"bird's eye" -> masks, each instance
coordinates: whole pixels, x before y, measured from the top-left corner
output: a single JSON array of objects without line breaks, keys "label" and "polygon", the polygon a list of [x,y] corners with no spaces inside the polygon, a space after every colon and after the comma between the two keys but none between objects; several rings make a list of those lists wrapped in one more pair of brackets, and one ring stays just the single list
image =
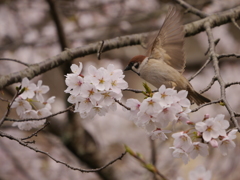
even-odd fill
[{"label": "bird's eye", "polygon": [[139,67],[139,63],[134,63],[133,67],[134,66],[137,70]]}]

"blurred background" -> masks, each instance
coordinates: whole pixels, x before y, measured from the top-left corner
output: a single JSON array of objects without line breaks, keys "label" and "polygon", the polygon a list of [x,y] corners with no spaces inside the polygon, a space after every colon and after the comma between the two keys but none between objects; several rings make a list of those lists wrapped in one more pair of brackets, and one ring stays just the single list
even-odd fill
[{"label": "blurred background", "polygon": [[[29,64],[42,62],[48,58],[58,54],[65,48],[72,48],[86,45],[90,43],[130,34],[155,31],[160,29],[170,4],[175,4],[174,1],[160,0],[32,0],[1,0],[0,5],[0,57],[16,59]],[[137,127],[128,120],[128,116],[123,111],[122,107],[118,106],[118,111],[103,117],[96,116],[93,120],[82,120],[78,114],[68,113],[58,115],[50,119],[51,124],[36,137],[32,138],[35,142],[33,146],[49,153],[54,157],[75,167],[90,168],[100,167],[124,153],[124,144],[143,155],[146,160],[151,162],[153,145],[144,130]],[[128,179],[137,180],[153,179],[153,175],[146,170],[134,159],[128,155],[102,171],[95,173],[83,173],[72,170],[44,156],[5,138],[0,138],[0,156],[1,162],[0,179],[36,180],[41,179],[57,180],[73,179],[95,180],[102,179],[107,180]],[[212,171],[214,180],[228,179],[235,180],[240,178],[238,170],[240,168],[239,159],[240,147],[239,138],[235,141],[238,146],[227,156],[222,156],[218,149],[211,149],[209,158],[199,157],[185,165],[178,159],[174,159],[169,148],[172,144],[171,140],[161,143],[156,140],[154,146],[156,150],[156,165],[161,173],[170,179],[175,179],[180,176],[187,178],[188,172],[201,165]],[[54,113],[64,109],[69,106],[66,100],[68,95],[63,92],[66,88],[64,75],[69,72],[71,63],[83,62],[83,73],[91,64],[97,67],[105,67],[112,62],[117,68],[123,69],[134,55],[145,54],[144,46],[131,46],[102,53],[100,62],[96,54],[77,59],[36,77],[32,81],[36,82],[41,78],[44,84],[50,87],[49,96],[57,96],[52,108]],[[208,57],[204,55],[208,48],[208,41],[205,31],[193,37],[185,38],[185,50],[187,61],[186,69],[184,74],[188,79],[202,66]],[[230,23],[213,29],[215,39],[220,38],[217,48],[217,54],[240,53],[240,30]],[[239,0],[186,0],[189,4],[209,14],[226,10],[240,5]],[[220,61],[220,70],[225,82],[240,81],[239,59],[227,58]],[[203,72],[191,81],[194,88],[199,91],[205,88],[210,82],[215,73],[211,63],[203,70]],[[219,105],[214,105],[205,107],[190,115],[193,122],[203,118],[204,114],[209,114],[212,118],[221,112],[229,121],[229,115],[225,108]],[[14,62],[6,61],[0,61],[0,76],[23,70],[25,66]],[[227,91],[227,97],[232,108],[237,112],[240,107],[239,98],[240,86],[231,86]],[[129,83],[130,88],[143,90],[142,84],[143,80],[131,72],[126,72],[125,80]],[[34,132],[26,132],[20,131],[9,123],[5,123],[1,130],[19,138],[25,137]],[[212,88],[203,95],[213,100],[218,100],[220,96],[220,87],[216,81]],[[15,92],[16,83],[0,91],[0,96],[5,99],[11,99]],[[197,16],[185,12],[184,8],[177,6],[184,14],[184,24],[198,20]],[[137,98],[143,101],[144,95],[124,91],[123,103],[128,98]],[[8,104],[0,100],[0,115],[3,116]],[[10,115],[11,118],[17,118],[13,108]],[[176,130],[181,130],[181,126]]]}]

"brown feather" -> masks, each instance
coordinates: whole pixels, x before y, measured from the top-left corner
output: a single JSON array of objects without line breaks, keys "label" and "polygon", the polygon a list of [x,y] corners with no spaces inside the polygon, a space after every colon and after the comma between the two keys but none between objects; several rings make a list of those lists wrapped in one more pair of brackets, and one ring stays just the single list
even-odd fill
[{"label": "brown feather", "polygon": [[189,87],[187,88],[188,94],[187,98],[193,103],[194,102],[198,105],[204,104],[205,103],[210,102],[210,100],[197,92],[193,89]]},{"label": "brown feather", "polygon": [[165,20],[157,36],[152,44],[149,49],[150,51],[150,58],[161,60],[165,61],[166,63],[181,73],[184,71],[185,65],[185,57],[183,49],[184,43],[184,32],[182,22],[182,17],[179,11],[176,10],[176,8],[172,7],[169,10]]}]

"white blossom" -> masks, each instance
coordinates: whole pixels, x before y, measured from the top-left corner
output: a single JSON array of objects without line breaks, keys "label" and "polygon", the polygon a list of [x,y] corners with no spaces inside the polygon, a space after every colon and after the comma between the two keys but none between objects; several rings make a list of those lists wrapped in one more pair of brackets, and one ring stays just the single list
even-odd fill
[{"label": "white blossom", "polygon": [[157,98],[161,99],[160,104],[161,102],[161,106],[166,107],[173,103],[175,103],[177,100],[176,96],[177,92],[177,91],[171,88],[167,88],[165,87],[167,86],[163,85],[159,88],[158,92],[154,93],[153,98]]},{"label": "white blossom", "polygon": [[138,117],[137,115],[140,110],[140,106],[141,104],[137,99],[129,98],[131,99],[127,99],[126,104],[126,106],[130,108],[130,113],[127,109],[128,112],[127,112],[129,115],[129,119],[135,122],[137,122],[138,118]]},{"label": "white blossom", "polygon": [[219,132],[221,129],[220,124],[218,122],[214,121],[214,118],[210,118],[203,122],[200,122],[196,123],[195,127],[196,129],[197,130],[203,133],[203,139],[207,142],[208,142],[212,139],[210,138],[217,138],[219,136]]},{"label": "white blossom", "polygon": [[68,87],[65,91],[66,93],[70,93],[70,97],[68,98],[68,102],[75,104],[75,112],[79,112],[81,117],[91,119],[97,114],[101,116],[105,115],[108,109],[116,110],[116,104],[115,100],[121,100],[122,96],[123,96],[121,90],[127,88],[127,82],[123,80],[124,76],[122,70],[114,68],[114,65],[110,64],[106,69],[102,67],[98,69],[92,65],[88,67],[88,74],[84,76],[80,74],[82,70],[82,65],[80,62],[79,68],[76,64],[71,66],[72,74],[67,74],[65,82]]},{"label": "white blossom", "polygon": [[13,103],[11,107],[12,108],[16,108],[16,113],[17,111],[18,116],[22,117],[24,112],[27,110],[31,110],[32,108],[32,107],[28,101],[24,99],[20,96],[18,96]]},{"label": "white blossom", "polygon": [[229,152],[235,148],[236,146],[235,142],[232,140],[236,138],[236,136],[237,130],[235,129],[231,131],[230,131],[228,135],[221,140],[219,140],[219,148],[221,152],[224,156],[228,154],[228,152]]},{"label": "white blossom", "polygon": [[166,141],[164,140],[168,139],[165,133],[170,133],[171,131],[166,130],[162,130],[158,128],[153,131],[149,133],[149,135],[153,141],[154,140],[159,139],[161,141]]},{"label": "white blossom", "polygon": [[[26,121],[22,122],[15,122],[11,125],[13,126],[17,126],[20,130],[24,130],[27,131],[31,130],[31,129],[36,127],[36,121]],[[24,112],[22,116],[22,119],[33,118],[38,118],[37,113],[35,110],[28,110]]]},{"label": "white blossom", "polygon": [[210,118],[205,120],[206,121],[196,123],[195,127],[198,131],[203,133],[203,139],[207,142],[208,142],[213,138],[218,138],[218,136],[226,136],[226,130],[229,126],[229,122],[226,120],[224,120],[224,115],[220,114],[214,118]]},{"label": "white blossom", "polygon": [[[14,101],[11,107],[12,108],[16,108],[17,113],[21,120],[22,119],[34,119],[32,120],[25,121],[19,122],[14,122],[12,125],[17,127],[22,130],[30,130],[33,128],[37,128],[45,123],[45,120],[33,120],[39,118],[46,117],[52,114],[50,110],[51,110],[51,105],[54,101],[55,99],[54,95],[45,101],[43,95],[44,94],[49,91],[49,87],[45,85],[42,85],[42,81],[40,80],[38,81],[37,86],[33,83],[32,83],[26,78],[24,78],[22,82],[22,87],[26,88],[25,89],[24,93],[17,97]],[[34,108],[32,108],[32,104],[29,102],[34,103]],[[40,109],[36,108],[40,106]]]},{"label": "white blossom", "polygon": [[189,108],[191,104],[189,99],[187,99],[188,92],[184,90],[182,90],[178,92],[176,96],[176,97],[180,99],[177,100],[177,102],[180,106],[188,108],[188,106]]},{"label": "white blossom", "polygon": [[72,64],[70,68],[73,73],[73,74],[80,75],[82,70],[82,64],[83,63],[79,62],[79,66],[75,65],[77,64]]},{"label": "white blossom", "polygon": [[157,98],[153,98],[149,97],[146,100],[145,98],[141,104],[140,109],[141,112],[145,112],[150,115],[152,114],[152,115],[160,113],[162,110],[162,108],[160,104],[158,99]]},{"label": "white blossom", "polygon": [[219,145],[218,146],[218,141],[215,139],[211,139],[209,142],[209,143],[213,148],[217,148]]},{"label": "white blossom", "polygon": [[68,74],[66,79],[65,82],[68,87],[67,88],[64,92],[67,93],[69,93],[76,96],[79,95],[80,91],[81,93],[81,88],[83,84],[84,83],[83,78],[78,75],[74,74]]},{"label": "white blossom", "polygon": [[118,93],[120,93],[122,89],[126,89],[128,86],[127,82],[124,80],[122,79],[126,76],[124,74],[123,76],[123,71],[119,69],[115,69],[114,65],[113,64],[109,64],[107,68],[108,73],[110,78],[110,88],[113,92]]},{"label": "white blossom", "polygon": [[93,84],[86,83],[84,84],[83,85],[81,91],[81,97],[85,98],[89,98],[92,102],[96,102],[100,100],[102,97],[101,93],[99,92]]},{"label": "white blossom", "polygon": [[208,147],[208,145],[207,144],[198,142],[194,142],[193,144],[193,148],[189,155],[192,159],[195,159],[200,153],[200,155],[205,157],[206,156],[209,154]]},{"label": "white blossom", "polygon": [[44,100],[43,94],[46,94],[49,90],[49,86],[43,85],[42,84],[42,80],[39,80],[37,84],[36,90],[35,91],[36,99],[41,102],[45,101]]},{"label": "white blossom", "polygon": [[26,78],[23,78],[21,85],[22,90],[23,88],[25,89],[23,93],[22,92],[21,96],[23,99],[32,98],[33,98],[35,94],[34,90],[35,91],[37,86],[35,85],[37,84],[32,83],[27,79],[29,78],[24,77]]},{"label": "white blossom", "polygon": [[177,158],[181,158],[185,164],[187,164],[189,160],[189,156],[188,155],[183,149],[175,147],[171,147],[169,148],[174,150],[173,153],[173,157]]},{"label": "white blossom", "polygon": [[46,108],[50,110],[51,110],[51,106],[53,106],[51,104],[55,102],[55,98],[57,97],[53,96],[51,97],[42,103],[45,107]]},{"label": "white blossom", "polygon": [[190,137],[184,132],[178,132],[180,133],[175,133],[171,136],[174,138],[174,147],[183,149],[183,150],[187,152],[191,151],[192,145],[192,141]]}]

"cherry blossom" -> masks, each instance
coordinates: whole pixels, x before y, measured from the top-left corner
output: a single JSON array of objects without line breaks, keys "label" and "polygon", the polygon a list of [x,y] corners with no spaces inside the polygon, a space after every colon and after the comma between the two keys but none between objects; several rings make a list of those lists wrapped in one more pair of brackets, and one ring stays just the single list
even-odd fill
[{"label": "cherry blossom", "polygon": [[33,97],[35,94],[34,90],[35,91],[37,87],[36,84],[32,83],[27,79],[29,78],[24,77],[26,78],[23,78],[21,85],[22,90],[24,87],[24,91],[21,95],[22,98],[25,99],[29,98],[33,98]]},{"label": "cherry blossom", "polygon": [[226,120],[224,120],[224,115],[220,114],[215,117],[216,118],[211,118],[207,119],[202,122],[200,122],[196,123],[195,127],[198,131],[203,133],[203,139],[207,142],[208,142],[213,138],[218,138],[218,136],[226,136],[226,131],[225,131],[229,126],[229,122]]},{"label": "cherry blossom", "polygon": [[191,111],[191,109],[189,108],[185,108],[184,110],[177,113],[176,115],[176,119],[174,119],[174,125],[173,125],[174,127],[175,123],[183,123],[188,124],[186,123],[190,120],[188,115]]},{"label": "cherry blossom", "polygon": [[[17,126],[20,130],[24,130],[27,131],[31,130],[31,129],[36,127],[36,122],[34,121],[25,121],[23,122],[15,122],[11,125],[13,126]],[[26,112],[25,110],[22,116],[22,119],[33,118],[38,118],[37,113],[35,110],[27,110]]]},{"label": "cherry blossom", "polygon": [[163,109],[158,115],[159,122],[161,123],[162,128],[164,128],[171,122],[175,120],[177,120],[177,115],[176,117],[177,113],[178,113],[183,110],[180,108],[179,110],[179,106],[175,106],[175,104],[173,104],[168,107],[163,108]]},{"label": "cherry blossom", "polygon": [[196,123],[195,127],[196,129],[197,130],[203,133],[203,139],[207,142],[208,142],[212,139],[210,138],[217,138],[219,136],[219,132],[221,129],[220,124],[213,119],[215,118],[210,118],[203,122],[200,122]]},{"label": "cherry blossom", "polygon": [[161,112],[162,110],[162,108],[159,102],[158,98],[154,98],[148,97],[146,100],[145,98],[141,104],[140,109],[141,112],[146,112],[148,114],[157,114]]},{"label": "cherry blossom", "polygon": [[92,101],[90,102],[95,102],[99,101],[102,97],[102,95],[101,94],[93,84],[85,83],[84,83],[81,90],[81,97],[86,98],[88,98]]},{"label": "cherry blossom", "polygon": [[186,134],[188,133],[182,132],[178,132],[180,133],[175,133],[171,136],[174,138],[174,147],[180,148],[187,152],[188,150],[189,152],[192,147],[192,142],[191,138]]},{"label": "cherry blossom", "polygon": [[168,139],[166,135],[165,134],[165,133],[169,133],[172,131],[166,130],[162,130],[159,128],[158,128],[155,130],[150,132],[149,135],[153,141],[154,140],[159,139],[161,141],[166,141],[164,140]]},{"label": "cherry blossom", "polygon": [[173,157],[177,158],[181,158],[185,164],[187,164],[189,160],[188,152],[187,154],[183,149],[175,147],[171,147],[169,148],[174,150],[173,153]]},{"label": "cherry blossom", "polygon": [[209,154],[208,147],[209,149],[208,145],[200,142],[194,142],[193,144],[193,148],[189,155],[192,159],[194,159],[199,155],[204,156],[204,157],[208,155]]},{"label": "cherry blossom", "polygon": [[177,91],[171,88],[167,88],[165,87],[167,86],[163,85],[159,88],[158,92],[154,93],[153,98],[160,98],[161,100],[160,102],[162,106],[168,106],[168,105],[173,103],[176,102],[177,98],[176,97]]},{"label": "cherry blossom", "polygon": [[120,100],[122,98],[122,94],[120,93],[116,93],[110,90],[106,91],[105,91],[101,93],[102,97],[101,102],[101,104],[103,104],[107,106],[109,106],[115,102],[115,100],[113,99]]},{"label": "cherry blossom", "polygon": [[232,140],[236,138],[236,136],[237,130],[235,129],[231,131],[230,131],[226,137],[223,137],[223,139],[219,140],[219,148],[221,152],[224,156],[228,154],[228,152],[229,152],[236,147],[236,145],[234,141]]},{"label": "cherry blossom", "polygon": [[43,94],[45,94],[49,91],[49,87],[45,85],[42,85],[42,80],[39,80],[37,84],[37,86],[35,92],[36,98],[38,101],[43,102],[44,100]]},{"label": "cherry blossom", "polygon": [[66,79],[65,82],[68,87],[67,88],[64,92],[67,93],[69,93],[76,96],[77,95],[81,92],[81,87],[83,83],[83,78],[75,74],[68,74]]},{"label": "cherry blossom", "polygon": [[122,89],[126,89],[128,86],[127,82],[124,80],[122,79],[126,76],[124,74],[123,76],[123,71],[119,69],[115,69],[114,65],[113,64],[109,64],[107,68],[107,71],[109,75],[110,79],[110,88],[113,92],[120,93]]},{"label": "cherry blossom", "polygon": [[[21,120],[22,119],[37,119],[35,120],[18,122],[14,122],[12,126],[17,126],[19,129],[24,130],[30,130],[33,128],[38,128],[44,124],[46,120],[36,120],[39,118],[46,117],[52,114],[51,111],[51,105],[54,101],[56,97],[53,96],[46,100],[44,100],[43,94],[47,93],[49,91],[49,87],[45,85],[42,85],[42,81],[40,80],[38,81],[37,86],[33,83],[32,83],[26,78],[24,78],[22,82],[22,87],[26,88],[25,89],[25,95],[24,93],[18,96],[14,101],[11,107],[12,108],[16,108],[17,113]],[[34,108],[32,107],[34,102]]]},{"label": "cherry blossom", "polygon": [[122,96],[121,90],[128,87],[127,82],[123,80],[124,76],[122,70],[114,68],[114,65],[110,64],[106,69],[102,67],[98,69],[91,65],[88,68],[88,74],[84,76],[80,74],[82,69],[82,65],[80,62],[79,68],[77,65],[71,66],[72,74],[67,74],[65,82],[68,87],[65,92],[70,94],[70,97],[68,98],[68,102],[75,104],[75,108],[74,112],[79,112],[81,118],[91,119],[97,114],[101,116],[105,115],[108,109],[116,110],[116,104],[115,100],[121,100]]},{"label": "cherry blossom", "polygon": [[83,67],[81,62],[79,62],[79,66],[75,65],[77,64],[72,64],[70,68],[73,73],[73,74],[80,75],[82,70],[82,66]]},{"label": "cherry blossom", "polygon": [[178,92],[176,96],[178,99],[177,101],[180,106],[185,107],[189,107],[191,104],[189,99],[187,99],[188,92],[184,90],[182,90]]},{"label": "cherry blossom", "polygon": [[51,110],[52,105],[51,104],[55,102],[55,98],[57,97],[53,96],[51,97],[42,103],[45,107],[46,108],[50,110]]},{"label": "cherry blossom", "polygon": [[31,110],[32,108],[32,107],[29,102],[24,99],[20,96],[18,96],[13,103],[11,107],[12,108],[16,108],[16,113],[17,111],[18,116],[22,117],[24,112],[27,110]]},{"label": "cherry blossom", "polygon": [[211,139],[209,143],[213,148],[217,148],[218,146],[218,141],[215,139]]},{"label": "cherry blossom", "polygon": [[134,121],[136,123],[138,119],[137,115],[140,110],[140,106],[141,104],[137,99],[129,98],[131,99],[127,99],[126,104],[126,106],[130,108],[130,111],[129,111],[124,108],[125,112],[126,110],[128,115],[129,113],[129,120]]}]

